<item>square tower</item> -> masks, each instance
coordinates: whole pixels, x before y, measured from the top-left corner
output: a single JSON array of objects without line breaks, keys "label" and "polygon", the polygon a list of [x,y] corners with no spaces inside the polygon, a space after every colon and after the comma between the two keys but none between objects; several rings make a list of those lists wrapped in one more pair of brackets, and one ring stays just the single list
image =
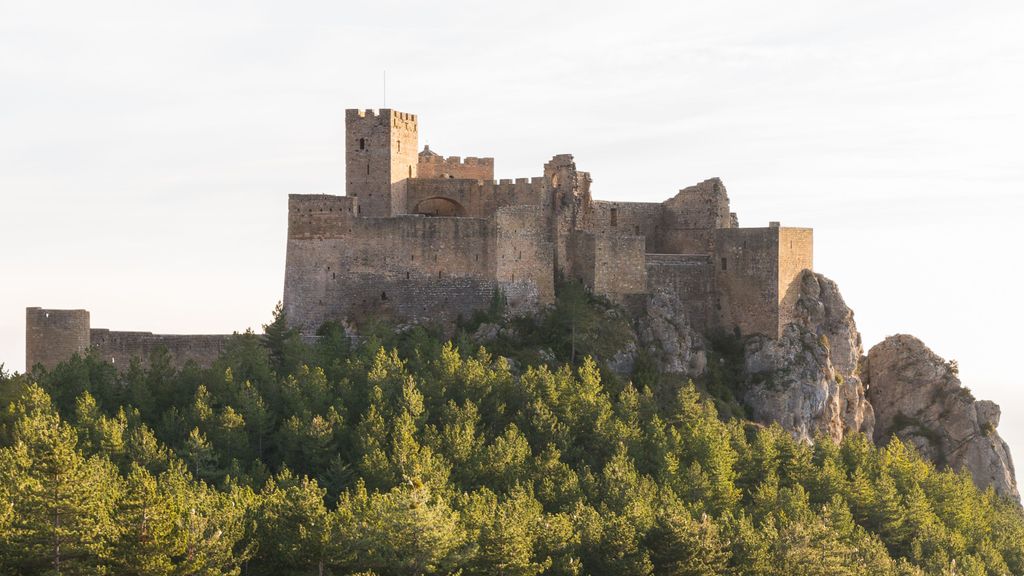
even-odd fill
[{"label": "square tower", "polygon": [[719,327],[727,331],[737,330],[743,335],[762,334],[779,339],[785,326],[794,321],[795,306],[800,294],[800,280],[805,269],[813,269],[813,230],[808,228],[788,228],[773,224],[766,228],[720,228],[715,230],[715,249],[711,264],[715,267],[718,298],[715,304]]},{"label": "square tower", "polygon": [[346,196],[358,197],[359,215],[367,217],[385,217],[406,213],[406,194],[407,180],[416,177],[418,160],[418,128],[416,115],[386,109],[374,110],[347,109],[346,114]]}]

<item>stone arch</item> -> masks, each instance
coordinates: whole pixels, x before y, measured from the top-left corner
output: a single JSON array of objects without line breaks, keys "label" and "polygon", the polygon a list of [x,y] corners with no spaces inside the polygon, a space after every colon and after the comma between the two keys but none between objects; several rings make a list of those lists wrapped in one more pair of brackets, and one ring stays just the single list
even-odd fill
[{"label": "stone arch", "polygon": [[431,216],[462,217],[466,216],[466,209],[458,202],[449,198],[437,196],[424,199],[417,203],[413,211],[414,213]]}]

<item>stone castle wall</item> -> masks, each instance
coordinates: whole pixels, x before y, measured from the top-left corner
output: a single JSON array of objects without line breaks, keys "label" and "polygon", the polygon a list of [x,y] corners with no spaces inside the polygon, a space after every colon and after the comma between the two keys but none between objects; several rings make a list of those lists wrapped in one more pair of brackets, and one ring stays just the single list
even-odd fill
[{"label": "stone castle wall", "polygon": [[647,279],[644,254],[645,240],[643,236],[596,234],[589,232],[581,232],[574,235],[573,258],[573,275],[580,280],[592,291],[621,303],[627,295],[643,293],[647,291]]},{"label": "stone castle wall", "polygon": [[[509,180],[425,179],[415,179],[408,183],[406,212],[435,215],[447,215],[486,218],[492,216],[501,206],[540,205],[544,202],[545,183],[542,177]],[[431,201],[441,199],[448,203],[453,203],[457,206],[453,214],[437,213],[427,207]]]},{"label": "stone castle wall", "polygon": [[796,320],[793,316],[796,311],[796,303],[800,296],[801,279],[803,270],[813,270],[813,230],[809,228],[778,228],[779,238],[778,244],[779,248],[778,255],[779,262],[778,271],[778,292],[780,300],[779,309],[779,322],[780,328]]},{"label": "stone castle wall", "polygon": [[724,186],[720,180],[715,178],[681,190],[677,195],[663,203],[664,208],[662,219],[657,252],[662,253],[695,254],[710,254],[715,252],[715,233],[719,229],[732,227],[732,219],[729,209],[729,200]]},{"label": "stone castle wall", "polygon": [[232,335],[164,335],[147,332],[122,332],[103,329],[90,329],[91,347],[100,358],[111,363],[120,370],[130,366],[132,359],[136,358],[145,363],[152,354],[161,348],[169,353],[172,365],[180,367],[191,361],[200,366],[210,366],[225,349]]},{"label": "stone castle wall", "polygon": [[28,308],[26,318],[26,370],[30,370],[38,364],[50,370],[75,355],[92,351],[100,358],[110,362],[120,369],[127,368],[133,358],[139,358],[145,362],[153,352],[160,348],[166,349],[170,354],[172,364],[179,367],[192,360],[199,365],[209,365],[220,355],[232,335],[161,335],[148,332],[116,332],[104,329],[95,329],[90,327],[90,313],[86,310],[54,310],[38,308]]},{"label": "stone castle wall", "polygon": [[743,334],[764,334],[777,338],[782,328],[790,320],[780,315],[785,305],[791,307],[798,295],[800,272],[813,267],[812,230],[785,228],[773,226],[766,228],[729,228],[716,230],[715,238],[716,248],[715,256],[716,284],[719,317],[717,324],[727,330],[736,328]]},{"label": "stone castle wall", "polygon": [[775,255],[778,247],[777,230],[765,228],[716,229],[715,239],[717,250],[714,263],[716,274],[718,325],[726,330],[736,329],[743,334],[760,334],[777,335],[779,330],[778,321],[778,259]]},{"label": "stone castle wall", "polygon": [[445,157],[429,153],[419,154],[417,174],[419,178],[431,179],[450,178],[461,179],[494,180],[494,158],[488,158],[468,157],[462,160],[459,156]]},{"label": "stone castle wall", "polygon": [[687,319],[693,328],[703,334],[714,325],[716,314],[714,309],[716,285],[712,256],[708,255],[662,254],[646,254],[646,266],[648,291],[653,292],[659,289],[666,289],[676,294],[683,305]]},{"label": "stone castle wall", "polygon": [[660,242],[662,213],[664,208],[661,203],[616,202],[593,200],[590,205],[584,228],[592,233],[625,236],[643,236],[645,240],[645,252],[657,252]]},{"label": "stone castle wall", "polygon": [[[509,305],[514,310],[525,310],[538,304],[547,304],[555,301],[553,268],[554,247],[542,206],[508,206],[498,209],[495,215],[495,244],[496,248],[495,277],[503,286],[527,284],[535,286],[536,294],[535,302],[523,298],[523,286],[516,289],[516,299],[509,295]],[[528,295],[532,289],[526,288]]]},{"label": "stone castle wall", "polygon": [[356,324],[365,319],[378,318],[406,322],[434,321],[447,324],[460,316],[467,318],[476,310],[487,307],[496,289],[505,290],[515,308],[525,310],[553,300],[553,281],[551,277],[551,243],[538,206],[519,206],[499,209],[494,219],[406,215],[387,218],[355,217],[351,211],[316,196],[291,195],[284,302],[288,320],[308,334],[313,332],[328,319]]}]

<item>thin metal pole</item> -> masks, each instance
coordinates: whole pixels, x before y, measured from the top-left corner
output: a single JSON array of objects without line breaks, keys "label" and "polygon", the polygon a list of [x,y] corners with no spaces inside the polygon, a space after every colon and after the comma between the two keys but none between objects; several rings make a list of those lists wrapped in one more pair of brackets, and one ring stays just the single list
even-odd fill
[{"label": "thin metal pole", "polygon": [[386,108],[386,70],[384,70],[383,73],[383,108]]}]

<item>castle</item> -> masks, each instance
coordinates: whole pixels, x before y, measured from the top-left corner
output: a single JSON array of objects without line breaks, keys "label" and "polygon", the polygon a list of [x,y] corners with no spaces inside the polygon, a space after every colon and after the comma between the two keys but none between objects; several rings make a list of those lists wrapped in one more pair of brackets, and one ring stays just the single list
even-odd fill
[{"label": "castle", "polygon": [[[591,198],[589,173],[578,171],[572,155],[555,155],[536,177],[494,180],[494,158],[442,157],[426,147],[419,152],[417,116],[389,109],[346,111],[346,195],[289,195],[287,249],[283,305],[289,322],[310,336],[325,322],[333,319],[355,329],[368,318],[386,318],[399,323],[434,322],[449,324],[488,306],[496,290],[504,293],[512,313],[525,313],[554,302],[556,277],[577,279],[595,293],[630,308],[656,289],[676,292],[693,327],[704,333],[718,329],[778,337],[793,311],[801,272],[812,267],[812,229],[781,227],[777,222],[761,228],[740,228],[721,180],[711,179],[687,188],[662,203],[600,201]],[[226,341],[227,336],[173,336],[92,329],[87,311],[28,308],[26,320],[26,366],[51,365],[89,348],[121,365],[162,345],[176,362],[209,363]]]}]

